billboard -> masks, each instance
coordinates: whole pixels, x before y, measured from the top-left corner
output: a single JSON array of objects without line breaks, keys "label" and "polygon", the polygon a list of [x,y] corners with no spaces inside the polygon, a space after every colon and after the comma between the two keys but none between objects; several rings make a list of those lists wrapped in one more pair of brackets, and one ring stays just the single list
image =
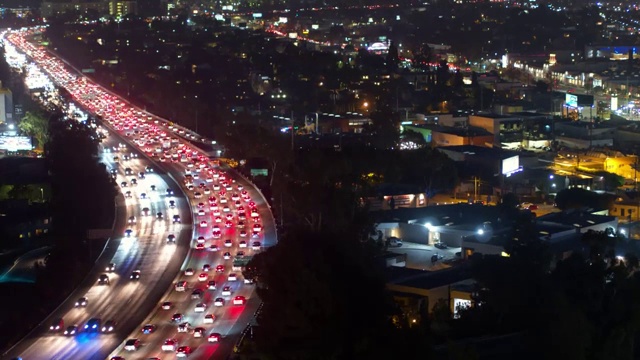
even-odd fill
[{"label": "billboard", "polygon": [[14,151],[27,150],[33,150],[32,142],[30,137],[22,136],[0,136],[0,150]]},{"label": "billboard", "polygon": [[565,96],[565,104],[570,107],[590,107],[594,105],[594,95],[578,94],[573,94],[567,93]]},{"label": "billboard", "polygon": [[578,107],[578,98],[576,95],[567,93],[565,99],[565,104],[570,107]]},{"label": "billboard", "polygon": [[502,160],[502,174],[504,175],[508,175],[518,171],[520,169],[519,160],[519,155],[517,155]]}]

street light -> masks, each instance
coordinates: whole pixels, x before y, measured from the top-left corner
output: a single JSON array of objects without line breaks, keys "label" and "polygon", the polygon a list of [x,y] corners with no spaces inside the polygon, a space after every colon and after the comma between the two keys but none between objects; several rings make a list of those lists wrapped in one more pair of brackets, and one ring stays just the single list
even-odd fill
[{"label": "street light", "polygon": [[44,191],[42,187],[40,188],[41,196],[41,201],[44,202]]}]

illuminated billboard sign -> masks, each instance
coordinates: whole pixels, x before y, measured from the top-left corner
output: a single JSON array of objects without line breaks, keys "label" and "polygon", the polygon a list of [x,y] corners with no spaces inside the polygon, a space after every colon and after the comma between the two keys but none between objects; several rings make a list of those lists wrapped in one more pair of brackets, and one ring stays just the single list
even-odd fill
[{"label": "illuminated billboard sign", "polygon": [[27,150],[32,150],[33,148],[32,142],[30,137],[22,136],[0,136],[0,150],[14,151]]},{"label": "illuminated billboard sign", "polygon": [[566,95],[565,102],[567,106],[572,107],[577,107],[578,105],[578,98],[576,95],[570,94],[567,93]]},{"label": "illuminated billboard sign", "polygon": [[517,155],[502,160],[502,174],[508,177],[509,176],[522,170],[522,168],[519,163],[519,155]]}]

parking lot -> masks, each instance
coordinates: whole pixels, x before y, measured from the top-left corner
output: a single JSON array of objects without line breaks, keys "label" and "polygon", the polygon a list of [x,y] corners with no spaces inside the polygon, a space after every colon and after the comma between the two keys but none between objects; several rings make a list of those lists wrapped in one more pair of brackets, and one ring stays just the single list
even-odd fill
[{"label": "parking lot", "polygon": [[[451,266],[444,263],[448,260],[457,259],[456,253],[461,251],[461,248],[438,249],[433,246],[407,242],[404,242],[403,247],[390,247],[389,251],[399,254],[407,254],[406,267],[415,269],[431,271],[438,270],[449,267]],[[435,254],[443,257],[435,263],[432,263],[431,257]]]}]

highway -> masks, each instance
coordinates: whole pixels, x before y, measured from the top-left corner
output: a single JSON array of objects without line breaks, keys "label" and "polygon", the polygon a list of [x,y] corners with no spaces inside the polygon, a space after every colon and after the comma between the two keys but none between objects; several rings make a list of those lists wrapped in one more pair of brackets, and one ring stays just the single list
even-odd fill
[{"label": "highway", "polygon": [[[148,161],[133,158],[118,165],[113,163],[113,153],[103,153],[103,161],[108,167],[117,171],[117,184],[126,181],[130,184],[121,191],[131,191],[131,198],[124,199],[126,212],[120,211],[114,227],[114,237],[95,269],[88,277],[86,282],[81,286],[38,328],[2,357],[10,358],[20,356],[24,359],[104,359],[111,349],[118,345],[125,329],[132,327],[131,319],[145,309],[147,298],[154,296],[158,297],[162,293],[149,294],[148,290],[170,282],[175,272],[169,273],[173,269],[177,270],[180,264],[179,257],[185,255],[191,235],[189,206],[183,198],[171,197],[176,203],[178,211],[185,219],[186,225],[174,224],[166,218],[157,220],[154,216],[141,216],[142,209],[148,207],[152,215],[158,212],[170,213],[166,191],[170,179],[155,173],[145,174],[145,179],[137,179],[138,185],[130,186],[131,176],[125,175],[125,169],[130,168],[133,173],[145,172]],[[65,336],[60,332],[49,332],[49,326],[58,318],[64,319],[64,328],[75,324],[82,328],[89,318],[100,318],[104,322],[112,320],[117,323],[112,334],[81,331],[77,336]],[[165,240],[169,233],[176,233],[184,249],[181,253],[178,246],[166,246]],[[109,136],[104,142],[106,148],[118,148],[119,142],[115,136]],[[109,275],[110,285],[98,285],[97,281],[101,273]],[[87,297],[87,307],[75,307],[75,302],[81,297]],[[134,270],[140,270],[142,275],[138,281],[131,281],[130,276]],[[105,272],[108,263],[116,263],[115,272]],[[132,153],[133,149],[125,146],[119,153]],[[132,237],[123,237],[126,229],[133,230]],[[135,224],[129,224],[129,216],[136,216]],[[147,200],[139,197],[143,192],[148,194]],[[156,191],[149,190],[152,185],[156,186]]]},{"label": "highway", "polygon": [[[163,357],[179,355],[192,349],[191,359],[227,358],[238,336],[252,317],[259,304],[252,284],[245,284],[239,271],[231,270],[233,258],[249,256],[265,247],[276,243],[275,226],[271,212],[263,197],[249,182],[230,171],[220,168],[217,162],[209,160],[203,150],[193,147],[192,140],[205,143],[205,139],[132,106],[127,102],[79,75],[59,60],[25,40],[29,32],[11,32],[6,39],[23,51],[45,71],[57,85],[64,87],[81,107],[103,118],[106,126],[117,134],[129,148],[137,147],[140,152],[139,160],[124,160],[132,162],[154,161],[157,171],[154,176],[165,171],[171,179],[182,184],[195,214],[201,210],[204,214],[196,216],[193,234],[189,226],[183,226],[177,246],[167,245],[165,240],[172,227],[169,216],[165,216],[164,225],[139,221],[133,230],[138,240],[122,239],[121,248],[143,255],[128,261],[124,249],[115,258],[130,265],[120,276],[128,275],[137,266],[143,266],[141,278],[138,282],[116,278],[108,288],[122,286],[122,292],[109,301],[100,301],[104,306],[98,313],[104,321],[110,316],[127,317],[126,326],[120,326],[114,335],[87,336],[83,334],[69,338],[39,337],[26,347],[22,343],[12,354],[19,355],[26,359],[92,359],[104,358],[113,350],[113,358],[132,357],[122,347],[127,338],[138,338],[140,346],[136,351],[135,358],[158,357],[165,339],[177,339],[180,345],[189,347],[166,353]],[[181,313],[192,326],[186,333],[178,333],[177,324],[170,321],[174,313]],[[194,288],[204,288],[209,280],[216,280],[216,290],[205,290],[201,300],[190,299]],[[200,236],[203,249],[192,249],[183,264],[179,255],[182,248],[195,247]],[[102,296],[109,297],[103,286],[93,286],[87,297]],[[185,292],[177,292],[169,285],[183,279],[189,283]],[[185,203],[177,204],[184,224],[191,223]],[[143,335],[139,330],[146,322],[155,325],[155,332]],[[203,301],[207,307],[203,313],[195,313],[195,304]],[[195,327],[205,327],[203,337],[199,339],[194,337]],[[211,264],[211,270],[198,281],[204,264]],[[215,343],[207,341],[211,333],[220,334],[220,341]],[[170,310],[161,310],[160,303],[167,300],[173,304]],[[204,324],[205,314],[213,314],[215,318],[212,324]],[[214,306],[213,300],[219,296],[225,300],[223,306]],[[232,305],[237,296],[243,297],[244,305]],[[212,239],[214,225],[220,229],[218,239]],[[139,163],[131,167],[133,175],[142,170]],[[170,213],[169,209],[159,207],[158,202],[150,213],[162,208],[164,214]],[[231,271],[239,275],[236,281],[229,281]],[[194,275],[183,275],[188,268],[194,268]],[[224,286],[230,286],[229,293],[222,294]],[[215,272],[217,265],[224,265],[224,270]],[[73,314],[87,310],[69,309]],[[211,251],[211,245],[217,245],[219,251]],[[139,203],[137,207],[132,213],[141,212]],[[91,293],[95,287],[103,293]],[[139,323],[149,313],[148,319]],[[226,251],[228,259],[222,259]],[[141,239],[145,244],[141,250]],[[241,230],[240,221],[245,224]]]}]

